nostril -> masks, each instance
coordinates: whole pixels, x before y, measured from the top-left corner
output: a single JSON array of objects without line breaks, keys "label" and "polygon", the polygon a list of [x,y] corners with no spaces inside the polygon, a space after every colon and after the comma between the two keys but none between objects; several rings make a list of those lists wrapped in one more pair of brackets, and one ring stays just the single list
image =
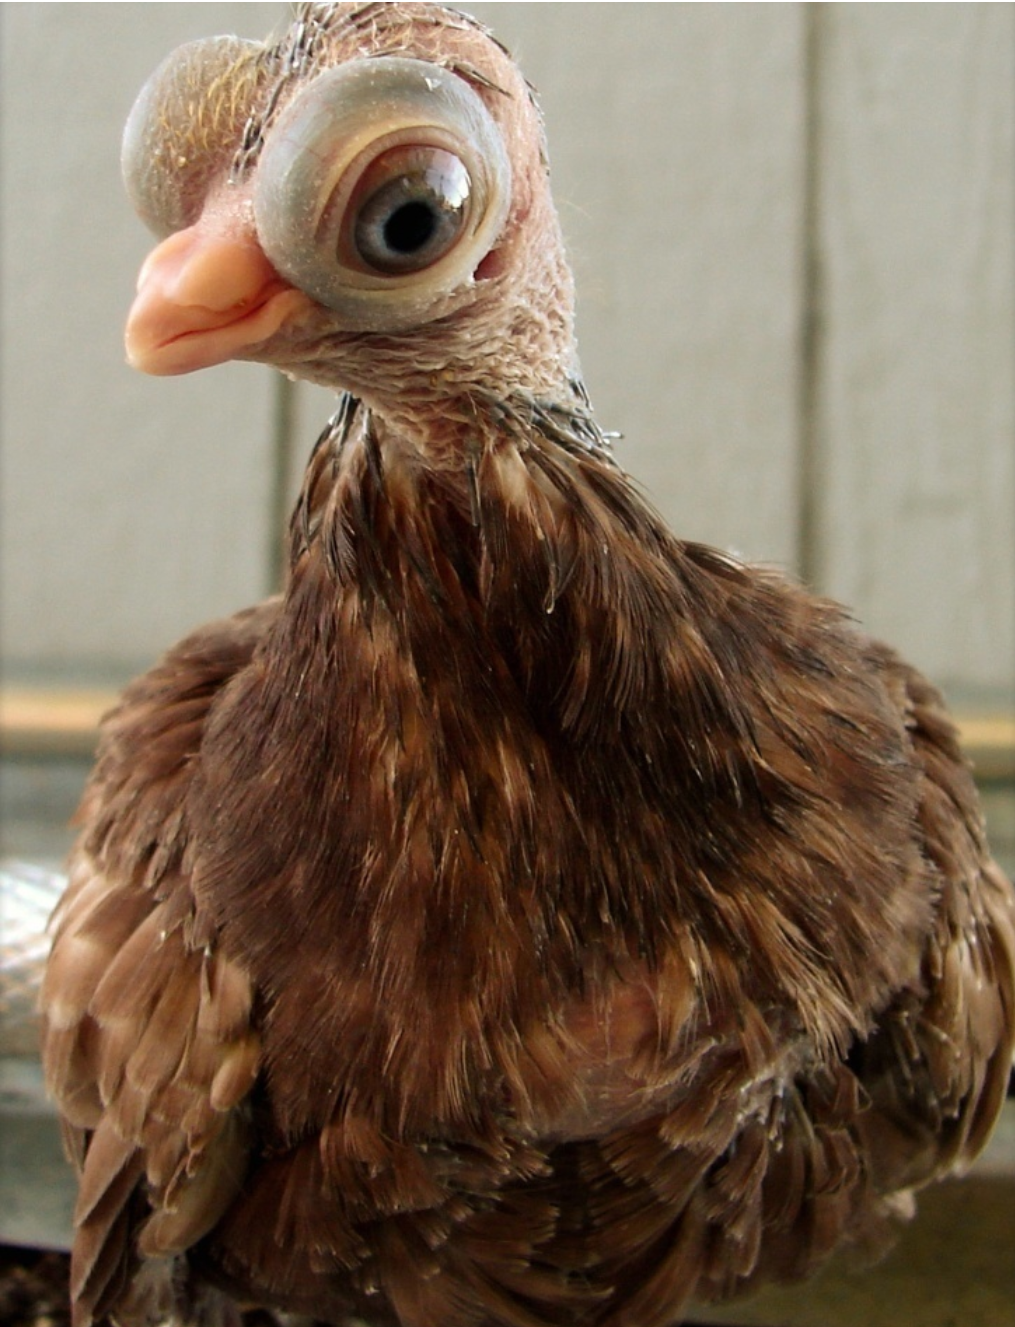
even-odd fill
[{"label": "nostril", "polygon": [[203,239],[189,250],[184,262],[178,270],[172,295],[181,305],[202,308],[214,313],[225,313],[246,308],[264,300],[266,293],[283,285],[271,265],[257,246],[233,240]]}]

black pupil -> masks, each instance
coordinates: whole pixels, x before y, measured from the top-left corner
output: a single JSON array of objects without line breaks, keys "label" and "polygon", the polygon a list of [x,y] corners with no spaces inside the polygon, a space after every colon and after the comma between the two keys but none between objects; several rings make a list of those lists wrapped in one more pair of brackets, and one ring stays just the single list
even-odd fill
[{"label": "black pupil", "polygon": [[392,251],[402,254],[412,254],[424,247],[434,235],[437,222],[432,206],[423,202],[415,201],[406,203],[396,209],[384,224],[383,231],[385,241]]}]

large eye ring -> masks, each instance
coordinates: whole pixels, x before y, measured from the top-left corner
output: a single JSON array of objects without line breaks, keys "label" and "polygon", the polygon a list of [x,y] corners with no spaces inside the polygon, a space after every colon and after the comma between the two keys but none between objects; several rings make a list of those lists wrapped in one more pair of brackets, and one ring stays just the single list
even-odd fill
[{"label": "large eye ring", "polygon": [[[201,213],[210,181],[222,167],[224,153],[242,129],[257,78],[256,56],[263,48],[261,43],[230,36],[202,38],[177,48],[159,65],[138,94],[124,129],[121,157],[122,172],[128,195],[141,220],[160,239],[194,223]],[[209,96],[210,87],[229,88],[230,95]]]},{"label": "large eye ring", "polygon": [[510,202],[510,169],[500,132],[478,94],[451,72],[422,61],[400,57],[378,57],[354,61],[323,73],[288,105],[272,127],[259,163],[254,203],[259,238],[268,257],[285,277],[360,330],[401,330],[434,315],[446,302],[441,298],[471,284],[476,268],[498,240]]}]

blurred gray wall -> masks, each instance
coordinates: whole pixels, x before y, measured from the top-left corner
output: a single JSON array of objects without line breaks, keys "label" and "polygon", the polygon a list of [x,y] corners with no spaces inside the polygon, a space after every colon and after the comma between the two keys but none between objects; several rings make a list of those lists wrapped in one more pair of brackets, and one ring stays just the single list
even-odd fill
[{"label": "blurred gray wall", "polygon": [[[585,374],[603,426],[624,432],[617,453],[681,534],[789,567],[853,606],[868,628],[889,638],[962,701],[1010,703],[1015,681],[1015,8],[1009,4],[871,5],[485,4],[470,7],[513,49],[540,93],[548,124],[555,189],[578,277],[580,343]],[[119,130],[141,82],[176,43],[222,30],[263,37],[285,12],[276,4],[6,4],[2,6],[2,649],[8,678],[117,681],[200,620],[229,611],[268,592],[278,544],[278,467],[299,468],[331,403],[310,388],[288,401],[270,370],[235,364],[185,379],[143,379],[123,366],[120,329],[148,238],[126,204],[118,176]]]}]

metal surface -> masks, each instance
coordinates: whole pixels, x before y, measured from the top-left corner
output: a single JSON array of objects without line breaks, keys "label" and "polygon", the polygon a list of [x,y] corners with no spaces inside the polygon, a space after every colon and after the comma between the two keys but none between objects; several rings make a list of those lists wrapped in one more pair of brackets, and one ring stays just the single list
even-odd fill
[{"label": "metal surface", "polygon": [[48,919],[65,885],[65,877],[51,870],[22,862],[13,861],[0,864],[0,1055],[36,1057],[38,1048],[38,1034],[36,1005],[41,972],[50,947],[46,930]]},{"label": "metal surface", "polygon": [[57,871],[17,861],[0,863],[0,1243],[46,1248],[69,1247],[76,1181],[63,1155],[58,1120],[52,1104],[46,1098],[38,1052],[37,995],[49,943],[45,927],[66,880]]}]

